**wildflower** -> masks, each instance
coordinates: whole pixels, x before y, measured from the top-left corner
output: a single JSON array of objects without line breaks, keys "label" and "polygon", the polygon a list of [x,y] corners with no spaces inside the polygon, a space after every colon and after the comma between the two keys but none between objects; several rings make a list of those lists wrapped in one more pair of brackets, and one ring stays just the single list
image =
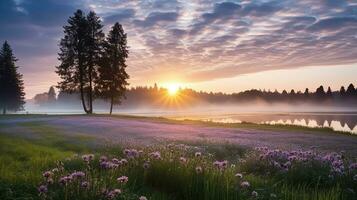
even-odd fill
[{"label": "wildflower", "polygon": [[113,199],[120,194],[121,194],[121,190],[119,189],[115,189],[107,193],[108,200],[109,199]]},{"label": "wildflower", "polygon": [[276,198],[278,196],[276,194],[272,193],[270,195],[271,198]]},{"label": "wildflower", "polygon": [[197,166],[195,169],[197,174],[203,173],[202,172],[203,170],[201,166]]},{"label": "wildflower", "polygon": [[70,174],[69,176],[65,176],[60,178],[59,183],[62,185],[67,185],[67,183],[71,182],[73,178]]},{"label": "wildflower", "polygon": [[244,181],[241,183],[241,187],[246,188],[250,187],[250,183],[248,181]]},{"label": "wildflower", "polygon": [[83,161],[88,163],[94,159],[94,155],[92,154],[86,154],[88,155],[83,155],[82,157]]},{"label": "wildflower", "polygon": [[237,173],[236,175],[235,173],[235,177],[237,177],[241,179],[242,177],[243,179],[243,175],[241,173]]},{"label": "wildflower", "polygon": [[149,156],[157,160],[161,159],[161,155],[160,152],[156,151],[157,152],[153,152],[149,154]]},{"label": "wildflower", "polygon": [[124,153],[127,157],[128,158],[133,159],[131,158],[135,158],[139,156],[139,152],[135,149],[126,149],[125,148]]},{"label": "wildflower", "polygon": [[51,177],[53,173],[51,171],[47,171],[43,173],[43,177],[47,178]]},{"label": "wildflower", "polygon": [[81,184],[81,187],[84,188],[88,188],[89,186],[89,182],[85,181],[84,180]]},{"label": "wildflower", "polygon": [[140,195],[139,200],[147,200],[147,197],[143,196],[141,196]]},{"label": "wildflower", "polygon": [[105,156],[101,156],[99,160],[99,162],[104,162],[108,160],[109,159]]},{"label": "wildflower", "polygon": [[353,176],[353,180],[356,181],[357,181],[357,174]]},{"label": "wildflower", "polygon": [[256,198],[257,196],[258,198],[258,192],[254,191],[252,191],[252,197]]},{"label": "wildflower", "polygon": [[226,160],[222,161],[215,161],[213,164],[214,166],[218,168],[218,169],[222,171],[223,170],[228,166],[228,161]]},{"label": "wildflower", "polygon": [[76,172],[78,171],[76,171],[70,175],[74,178],[81,178],[85,177],[85,173],[81,171]]},{"label": "wildflower", "polygon": [[125,159],[121,159],[120,162],[121,160],[121,164],[125,165],[129,162]]},{"label": "wildflower", "polygon": [[42,194],[48,193],[47,192],[48,190],[46,185],[40,185],[38,188],[39,193]]},{"label": "wildflower", "polygon": [[187,160],[185,157],[180,157],[180,161],[182,164],[186,164]]},{"label": "wildflower", "polygon": [[117,177],[117,181],[120,183],[123,183],[124,184],[128,182],[128,177],[126,176],[122,176],[118,178]]},{"label": "wildflower", "polygon": [[113,158],[112,161],[113,163],[118,164],[119,163],[119,159],[115,158]]},{"label": "wildflower", "polygon": [[195,155],[195,157],[201,157],[202,155],[202,153],[200,152],[196,152]]}]

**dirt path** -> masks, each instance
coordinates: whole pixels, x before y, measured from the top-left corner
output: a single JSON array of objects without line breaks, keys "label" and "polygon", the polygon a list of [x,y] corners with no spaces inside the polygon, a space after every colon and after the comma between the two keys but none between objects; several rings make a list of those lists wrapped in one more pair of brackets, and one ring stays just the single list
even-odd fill
[{"label": "dirt path", "polygon": [[32,119],[27,117],[0,119],[0,132],[10,134],[14,133],[26,136],[31,135],[31,131],[20,125],[24,123],[37,123],[49,126],[55,128],[64,134],[77,134],[94,136],[103,141],[122,142],[147,143],[163,140],[207,140],[217,142],[229,142],[252,147],[259,146],[268,146],[274,148],[294,149],[307,148],[315,146],[324,151],[339,151],[343,150],[357,156],[357,137],[339,134],[319,133],[314,132],[278,131],[271,131],[233,128],[225,128],[209,127],[201,125],[185,125],[170,123],[159,122],[154,120],[142,119],[100,117],[76,116],[52,116],[50,117],[37,117]]}]

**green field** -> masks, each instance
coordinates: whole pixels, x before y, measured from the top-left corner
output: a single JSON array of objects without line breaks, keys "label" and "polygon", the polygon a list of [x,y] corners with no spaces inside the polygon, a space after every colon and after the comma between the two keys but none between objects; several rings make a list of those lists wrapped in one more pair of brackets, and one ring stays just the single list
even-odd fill
[{"label": "green field", "polygon": [[[131,199],[137,199],[141,196],[145,196],[149,199],[228,199],[344,199],[348,200],[357,198],[357,169],[352,165],[357,159],[342,153],[334,154],[323,153],[316,149],[301,151],[289,151],[266,149],[257,149],[245,147],[229,143],[224,143],[188,141],[164,141],[150,145],[116,144],[100,141],[96,138],[80,133],[74,134],[62,133],[60,129],[37,122],[20,122],[22,128],[26,128],[31,134],[0,132],[0,199]],[[58,183],[61,178],[67,177],[76,171],[84,172],[84,177],[71,176],[71,180],[63,184]],[[88,162],[83,162],[82,155],[94,154],[94,159]],[[44,178],[42,173],[55,168],[60,169],[52,173],[49,178]],[[121,183],[116,180],[123,175],[128,177],[128,183]],[[47,192],[39,193],[37,188],[41,185],[46,185]],[[129,163],[121,162],[116,167],[116,161],[113,157],[119,160],[126,159]],[[99,162],[101,156],[107,156],[106,161]],[[115,189],[121,189],[121,194],[115,193]],[[89,182],[87,187],[82,186],[83,182]],[[1,130],[8,128],[0,124]],[[197,123],[185,121],[176,123]],[[252,128],[257,125],[246,124]]]}]

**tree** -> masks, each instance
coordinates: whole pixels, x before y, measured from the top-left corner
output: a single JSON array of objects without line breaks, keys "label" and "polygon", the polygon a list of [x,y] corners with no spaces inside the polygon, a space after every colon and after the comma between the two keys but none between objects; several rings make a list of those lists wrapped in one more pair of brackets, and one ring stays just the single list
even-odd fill
[{"label": "tree", "polygon": [[345,97],[346,93],[346,91],[344,87],[345,86],[341,86],[340,91],[340,95],[341,97]]},{"label": "tree", "polygon": [[129,76],[126,72],[126,60],[128,56],[127,37],[122,27],[119,23],[115,23],[115,24],[110,31],[106,39],[100,67],[99,68],[100,76],[97,82],[96,93],[101,97],[105,99],[110,100],[110,114],[112,114],[113,104],[120,104],[121,100],[124,96],[125,91],[128,84],[127,80]]},{"label": "tree", "polygon": [[51,86],[48,92],[48,102],[52,103],[52,102],[56,101],[56,94],[55,90],[53,86]]},{"label": "tree", "polygon": [[90,11],[88,15],[87,14],[88,32],[89,34],[87,38],[87,57],[86,61],[87,61],[89,85],[88,92],[89,105],[90,109],[90,113],[92,113],[93,109],[93,104],[92,106],[93,98],[93,83],[96,78],[98,78],[97,73],[97,69],[99,65],[99,61],[101,53],[104,40],[104,34],[102,31],[103,26],[100,19],[96,14],[94,11]]},{"label": "tree", "polygon": [[60,50],[59,57],[60,65],[55,68],[57,68],[56,73],[61,77],[62,81],[58,83],[58,88],[62,91],[70,93],[77,92],[79,91],[84,111],[89,115],[93,112],[92,100],[93,101],[92,87],[96,77],[97,72],[95,68],[99,57],[99,53],[101,46],[101,38],[105,36],[101,31],[102,26],[99,19],[94,12],[90,12],[86,18],[85,14],[80,10],[77,10],[72,17],[68,18],[68,25],[64,27],[64,36],[60,42]]},{"label": "tree", "polygon": [[5,115],[8,110],[15,111],[22,110],[25,103],[25,99],[24,86],[21,74],[17,72],[18,67],[15,64],[17,60],[13,53],[11,48],[9,44],[5,41],[0,51],[0,107]]},{"label": "tree", "polygon": [[317,88],[315,94],[317,98],[324,98],[325,96],[325,92],[323,87],[321,84],[321,86]]},{"label": "tree", "polygon": [[330,98],[333,96],[332,91],[330,87],[328,87],[328,89],[326,93],[326,95],[329,99]]},{"label": "tree", "polygon": [[346,91],[346,95],[350,97],[354,96],[355,92],[355,88],[353,84],[351,83],[348,87]]}]

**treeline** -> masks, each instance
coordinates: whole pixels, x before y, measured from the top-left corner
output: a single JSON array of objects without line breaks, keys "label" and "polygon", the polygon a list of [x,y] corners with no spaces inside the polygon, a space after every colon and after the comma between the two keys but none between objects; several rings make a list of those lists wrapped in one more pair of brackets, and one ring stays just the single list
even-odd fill
[{"label": "treeline", "polygon": [[[284,89],[282,92],[261,90],[254,89],[232,94],[196,91],[191,89],[180,89],[176,96],[170,96],[168,90],[165,88],[159,88],[156,84],[152,87],[133,87],[127,90],[125,94],[126,97],[121,104],[121,108],[134,108],[139,106],[158,107],[180,107],[198,105],[203,103],[218,104],[232,103],[231,104],[262,102],[261,101],[268,103],[285,103],[290,104],[307,103],[323,105],[352,105],[357,106],[357,90],[352,83],[346,89],[342,86],[340,90],[333,92],[329,86],[326,91],[323,86],[318,87],[315,91],[311,92],[307,89],[304,92],[292,90],[288,92]],[[60,92],[55,102],[59,104],[73,104],[78,103],[80,96],[79,94],[69,94],[64,92]],[[45,99],[44,101],[35,101],[39,104],[46,105],[51,101]],[[100,104],[105,103],[98,98],[97,103]]]}]

